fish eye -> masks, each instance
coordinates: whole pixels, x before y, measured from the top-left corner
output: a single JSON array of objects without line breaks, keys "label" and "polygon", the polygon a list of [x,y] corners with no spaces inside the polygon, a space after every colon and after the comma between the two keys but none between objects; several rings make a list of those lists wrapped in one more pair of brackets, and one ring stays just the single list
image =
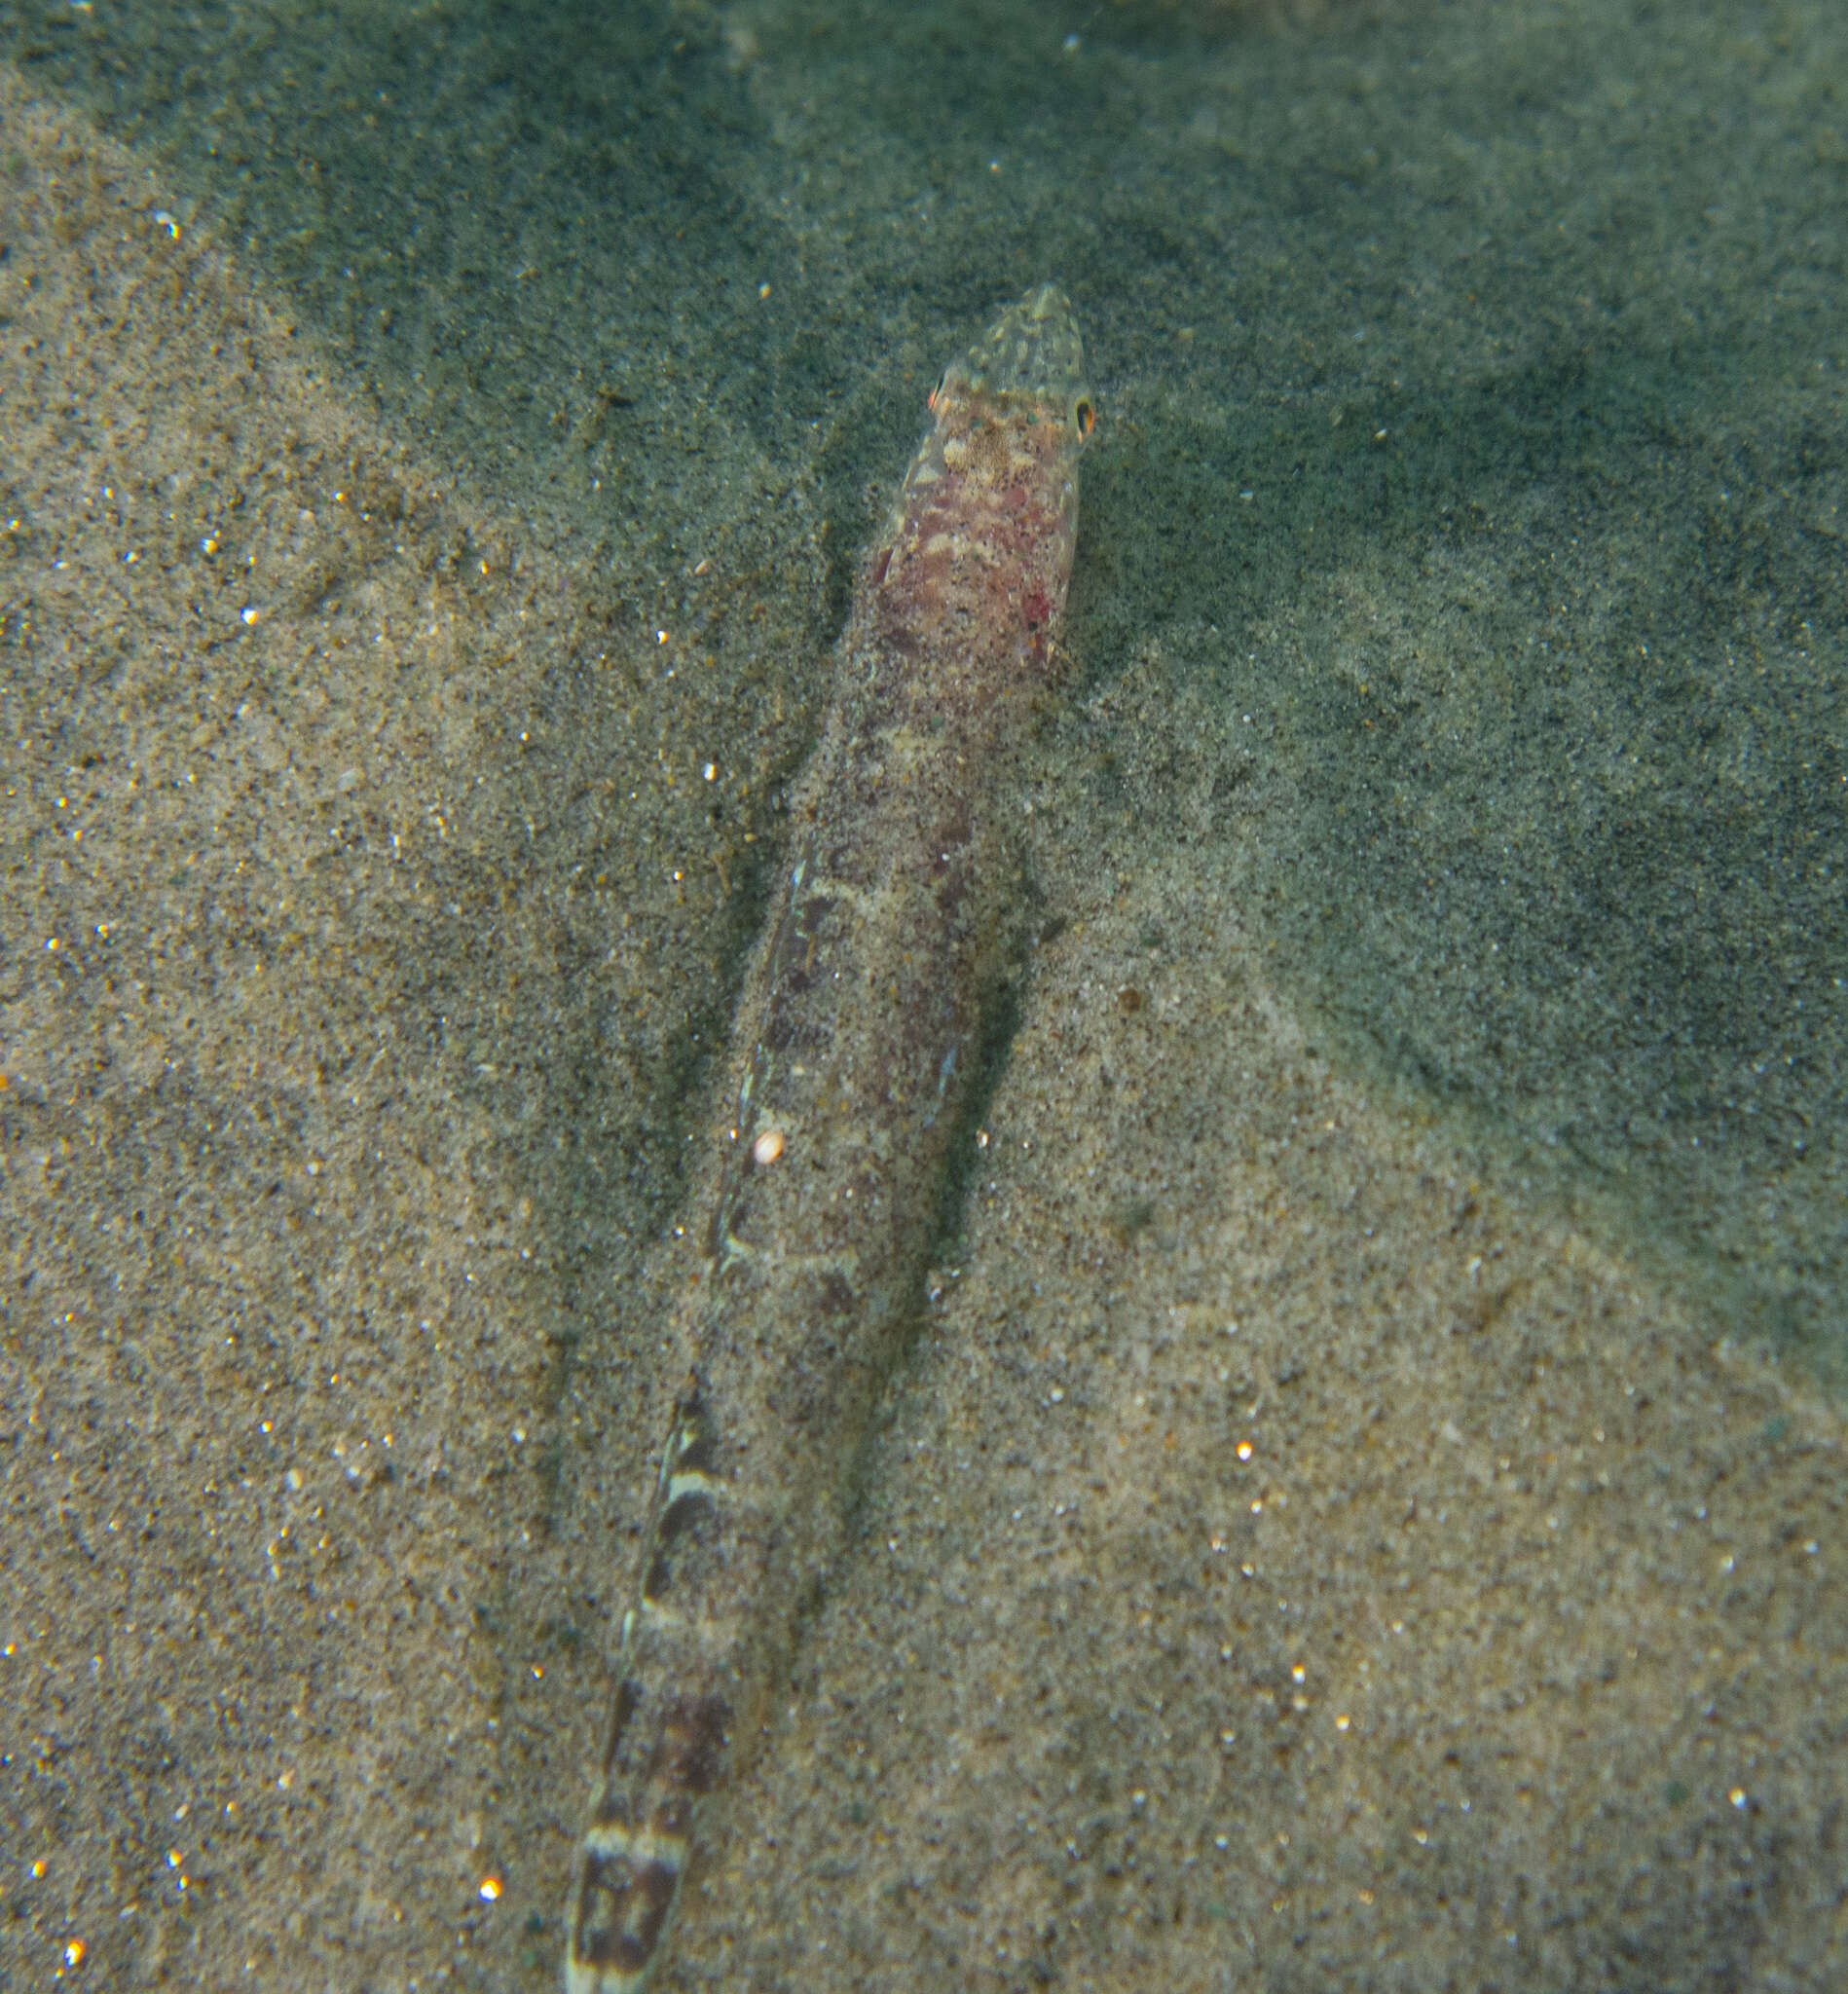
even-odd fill
[{"label": "fish eye", "polygon": [[1081,399],[1074,408],[1074,422],[1081,440],[1089,437],[1092,431],[1095,419],[1093,407],[1090,401]]}]

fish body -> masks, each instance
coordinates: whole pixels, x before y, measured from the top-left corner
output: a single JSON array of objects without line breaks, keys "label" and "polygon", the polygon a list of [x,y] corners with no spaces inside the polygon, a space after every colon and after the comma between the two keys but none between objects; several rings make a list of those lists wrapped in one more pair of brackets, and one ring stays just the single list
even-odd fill
[{"label": "fish body", "polygon": [[739,1000],[734,1106],[712,1152],[702,1255],[676,1304],[693,1364],[664,1451],[634,1601],[625,1616],[610,1726],[567,1905],[569,1994],[638,1994],[659,1962],[703,1803],[741,1765],[832,1549],[875,1400],[913,1318],[970,1076],[979,1060],[1016,896],[998,807],[1011,758],[1058,671],[1057,638],[1077,536],[1078,458],[1092,422],[1078,330],[1064,296],[1047,284],[1010,308],[944,376],[930,401],[933,422],[856,587],[824,734],[798,793],[783,904]]}]

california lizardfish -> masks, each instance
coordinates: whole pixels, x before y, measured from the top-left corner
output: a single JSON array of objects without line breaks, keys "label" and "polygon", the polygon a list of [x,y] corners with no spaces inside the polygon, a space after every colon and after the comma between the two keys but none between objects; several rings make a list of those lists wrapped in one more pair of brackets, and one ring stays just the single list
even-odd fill
[{"label": "california lizardfish", "polygon": [[860,577],[842,642],[827,726],[795,800],[786,893],[739,1001],[732,1111],[717,1133],[697,1211],[709,1219],[672,1328],[694,1356],[665,1447],[635,1594],[624,1618],[611,1722],[568,1903],[567,1983],[572,1994],[638,1994],[659,1963],[704,1803],[729,1780],[762,1728],[769,1693],[832,1549],[876,1397],[913,1321],[973,1068],[979,1066],[1017,908],[1017,871],[1001,826],[1011,762],[1059,672],[1058,640],[1078,516],[1078,459],[1094,422],[1079,332],[1064,295],[1046,284],[1005,311],[929,397],[933,422]]}]

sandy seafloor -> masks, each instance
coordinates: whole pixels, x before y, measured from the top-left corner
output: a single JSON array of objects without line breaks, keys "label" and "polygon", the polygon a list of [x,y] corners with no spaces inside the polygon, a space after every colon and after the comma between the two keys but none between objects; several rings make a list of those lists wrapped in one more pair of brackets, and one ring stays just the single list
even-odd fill
[{"label": "sandy seafloor", "polygon": [[1827,1989],[1848,1984],[1848,1536],[1844,1536],[1844,415],[1848,18],[1833,5],[945,6],[60,5],[0,3],[0,1103],[7,1256],[0,1297],[0,1987],[541,1988],[555,1983],[564,1888],[653,1457],[683,1355],[659,1338],[684,1177],[780,850],[783,794],[818,726],[854,562],[913,444],[935,372],[1001,300],[1055,276],[1086,326],[1103,418],[1088,460],[1066,696],[1017,779],[1031,908],[1013,1045],[852,1521],[753,1773],[722,1806],[663,1989]]}]

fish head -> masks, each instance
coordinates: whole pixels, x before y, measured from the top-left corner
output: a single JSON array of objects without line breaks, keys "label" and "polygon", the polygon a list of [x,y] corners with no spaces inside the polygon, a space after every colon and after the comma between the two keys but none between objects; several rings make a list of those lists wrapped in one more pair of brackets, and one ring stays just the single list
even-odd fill
[{"label": "fish head", "polygon": [[1083,445],[1094,425],[1094,401],[1086,381],[1083,342],[1069,300],[1055,284],[1042,283],[1003,311],[979,340],[946,369],[929,403],[940,424],[966,411],[979,417],[1032,420],[1070,426],[1069,442]]}]

